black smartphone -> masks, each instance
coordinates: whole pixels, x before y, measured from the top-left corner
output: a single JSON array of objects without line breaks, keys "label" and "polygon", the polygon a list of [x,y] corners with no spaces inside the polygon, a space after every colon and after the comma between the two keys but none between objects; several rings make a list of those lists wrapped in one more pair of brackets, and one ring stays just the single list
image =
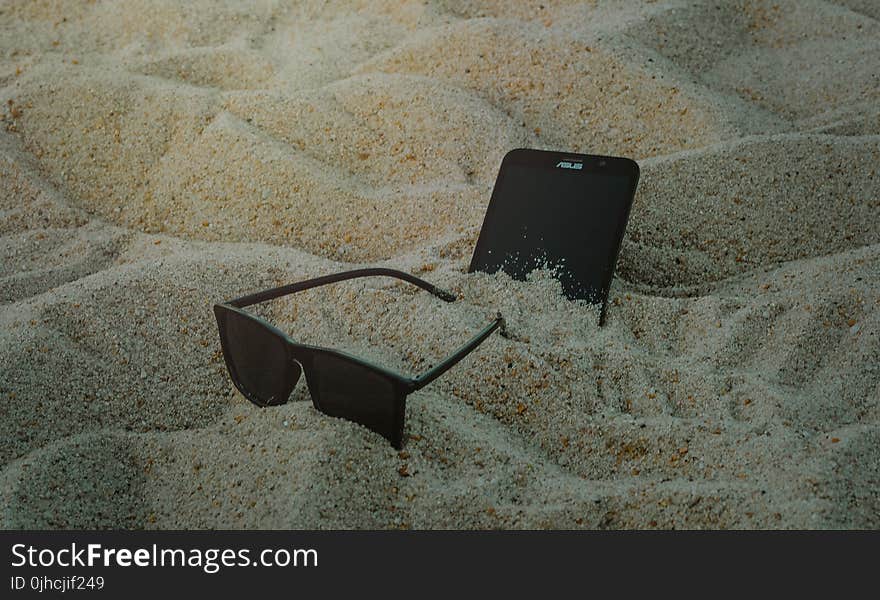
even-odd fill
[{"label": "black smartphone", "polygon": [[604,323],[608,294],[618,254],[639,178],[639,168],[636,162],[626,158],[577,154],[517,148],[506,154],[502,162],[469,270],[490,273],[500,270],[521,281],[536,268],[549,268],[560,282],[564,294],[571,299],[582,299],[601,305],[600,324]]}]

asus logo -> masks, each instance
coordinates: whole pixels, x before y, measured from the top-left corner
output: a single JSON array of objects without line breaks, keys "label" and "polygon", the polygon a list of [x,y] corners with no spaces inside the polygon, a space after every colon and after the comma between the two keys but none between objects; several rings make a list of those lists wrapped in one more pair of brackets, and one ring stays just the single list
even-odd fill
[{"label": "asus logo", "polygon": [[565,161],[561,161],[555,166],[558,168],[571,169],[578,170],[582,170],[584,164],[580,163],[576,163]]}]

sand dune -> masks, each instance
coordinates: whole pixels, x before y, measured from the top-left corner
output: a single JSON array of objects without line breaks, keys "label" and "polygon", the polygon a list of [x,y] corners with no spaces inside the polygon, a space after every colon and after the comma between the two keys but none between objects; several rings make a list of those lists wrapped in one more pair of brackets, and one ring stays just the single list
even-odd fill
[{"label": "sand dune", "polygon": [[[820,135],[787,134],[774,136],[753,137],[689,152],[644,160],[643,179],[619,269],[621,276],[631,281],[662,286],[697,286],[756,268],[798,258],[818,256],[880,242],[880,229],[877,225],[880,153],[880,136],[845,137]],[[726,177],[705,177],[724,171]]]},{"label": "sand dune", "polygon": [[[5,528],[690,527],[880,527],[880,51],[880,15],[872,1],[606,2],[220,2],[61,2],[21,0],[0,3],[0,456],[0,522]],[[380,437],[354,424],[317,414],[302,387],[285,406],[259,410],[235,392],[225,373],[210,305],[242,293],[366,263],[415,272],[459,295],[452,305],[386,280],[341,284],[258,308],[297,339],[349,350],[407,373],[416,374],[446,355],[501,310],[516,337],[497,337],[408,401],[406,449],[398,454]],[[562,299],[555,281],[540,272],[527,282],[465,273],[502,155],[521,146],[630,155],[643,169],[604,329],[590,307]]]}]

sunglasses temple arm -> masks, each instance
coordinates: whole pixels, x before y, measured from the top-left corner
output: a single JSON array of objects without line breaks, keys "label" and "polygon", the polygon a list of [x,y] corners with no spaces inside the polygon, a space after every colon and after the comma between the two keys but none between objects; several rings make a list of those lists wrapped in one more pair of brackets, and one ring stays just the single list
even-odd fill
[{"label": "sunglasses temple arm", "polygon": [[466,344],[453,354],[440,363],[421,375],[416,377],[412,380],[414,385],[415,390],[421,389],[439,377],[455,365],[475,349],[495,331],[500,329],[503,335],[507,335],[505,320],[499,313],[493,322]]},{"label": "sunglasses temple arm", "polygon": [[240,308],[277,298],[286,295],[325,285],[361,277],[378,276],[386,276],[402,280],[417,286],[429,292],[433,295],[447,302],[452,302],[458,299],[455,295],[414,276],[401,271],[385,268],[368,268],[348,271],[316,278],[305,281],[274,288],[232,300],[228,304]]}]

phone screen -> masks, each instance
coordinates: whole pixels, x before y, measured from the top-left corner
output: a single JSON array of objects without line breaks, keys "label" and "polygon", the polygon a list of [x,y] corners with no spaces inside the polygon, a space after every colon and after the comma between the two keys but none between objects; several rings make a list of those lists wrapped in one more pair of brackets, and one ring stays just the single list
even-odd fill
[{"label": "phone screen", "polygon": [[549,269],[560,282],[563,293],[570,299],[582,299],[604,306],[638,178],[638,167],[628,159],[567,154],[530,150],[517,150],[508,154],[502,165],[469,271],[493,272],[501,270],[518,279],[523,279],[535,269]]}]

